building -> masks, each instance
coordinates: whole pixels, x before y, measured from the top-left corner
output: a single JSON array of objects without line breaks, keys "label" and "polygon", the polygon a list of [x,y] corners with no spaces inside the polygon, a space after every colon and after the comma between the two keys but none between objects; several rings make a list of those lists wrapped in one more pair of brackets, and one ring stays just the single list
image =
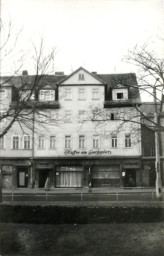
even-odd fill
[{"label": "building", "polygon": [[[24,125],[20,124],[18,119],[7,133],[1,140],[0,162],[2,174],[3,187],[10,188],[36,187],[43,188],[47,185],[52,188],[79,187],[87,187],[90,185],[94,187],[106,186],[110,187],[131,186],[142,186],[141,137],[141,133],[140,118],[138,114],[138,109],[140,105],[140,97],[135,74],[131,73],[127,74],[98,74],[95,72],[89,72],[81,67],[66,77],[63,73],[59,73],[53,76],[46,76],[35,90],[30,96],[30,100],[21,113],[24,115]],[[19,90],[19,97],[7,96],[13,94],[13,89],[9,82],[1,93],[1,98],[13,105],[27,97],[30,93],[34,77],[30,76],[25,71],[21,79],[27,85],[22,88],[19,84],[19,77],[12,78],[12,84],[14,83]]]},{"label": "building", "polygon": [[[156,107],[154,102],[146,102],[141,105],[140,109],[142,113],[143,113],[145,117],[142,117],[141,124],[142,122],[141,130],[142,152],[142,182],[143,186],[148,187],[150,186],[153,187],[155,186],[156,175],[155,166],[156,155],[155,144],[155,131],[153,125],[154,127],[153,121],[154,123],[154,114],[156,110]],[[161,174],[162,182],[164,185],[164,132],[162,127],[164,127],[164,117],[163,104],[162,104],[158,102],[157,105],[157,110],[159,114],[159,126],[160,154],[160,158]]]}]

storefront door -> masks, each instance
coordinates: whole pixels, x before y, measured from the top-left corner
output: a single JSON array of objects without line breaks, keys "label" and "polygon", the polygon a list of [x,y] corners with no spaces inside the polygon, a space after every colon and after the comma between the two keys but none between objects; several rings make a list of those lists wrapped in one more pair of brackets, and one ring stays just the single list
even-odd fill
[{"label": "storefront door", "polygon": [[45,186],[46,181],[49,176],[49,170],[45,169],[46,170],[39,170],[39,188],[44,188]]},{"label": "storefront door", "polygon": [[124,187],[136,187],[136,170],[129,170],[131,169],[123,171],[125,172],[124,181]]},{"label": "storefront door", "polygon": [[26,168],[19,168],[17,172],[17,186],[20,187],[24,187],[24,188],[28,186],[28,169]]}]

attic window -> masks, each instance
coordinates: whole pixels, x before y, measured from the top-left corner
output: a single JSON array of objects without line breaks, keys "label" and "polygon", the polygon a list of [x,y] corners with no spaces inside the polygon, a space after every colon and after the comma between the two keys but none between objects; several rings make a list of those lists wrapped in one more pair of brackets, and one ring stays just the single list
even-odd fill
[{"label": "attic window", "polygon": [[112,121],[113,119],[114,121],[114,113],[111,113],[111,117],[110,115]]},{"label": "attic window", "polygon": [[117,99],[123,99],[123,93],[117,93]]},{"label": "attic window", "polygon": [[40,90],[39,96],[39,100],[42,101],[54,101],[55,99],[55,91],[53,90]]},{"label": "attic window", "polygon": [[84,74],[79,74],[79,80],[84,80]]}]

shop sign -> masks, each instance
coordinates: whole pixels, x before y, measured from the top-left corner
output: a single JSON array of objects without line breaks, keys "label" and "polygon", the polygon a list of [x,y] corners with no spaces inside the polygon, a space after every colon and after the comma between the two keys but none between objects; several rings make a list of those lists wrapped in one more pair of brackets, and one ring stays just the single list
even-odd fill
[{"label": "shop sign", "polygon": [[72,156],[78,155],[76,156],[81,155],[96,155],[100,156],[105,155],[110,155],[111,153],[111,151],[107,150],[93,150],[85,151],[71,150],[67,150],[63,153],[66,155],[74,155]]},{"label": "shop sign", "polygon": [[3,165],[2,168],[2,173],[5,174],[12,174],[12,166],[10,165]]}]

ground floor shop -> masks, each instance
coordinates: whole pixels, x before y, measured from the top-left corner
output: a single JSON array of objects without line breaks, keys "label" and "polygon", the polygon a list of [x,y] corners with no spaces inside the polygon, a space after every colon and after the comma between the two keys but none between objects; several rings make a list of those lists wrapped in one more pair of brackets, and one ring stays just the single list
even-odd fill
[{"label": "ground floor shop", "polygon": [[15,188],[68,188],[97,187],[136,187],[155,186],[155,169],[153,159],[151,162],[143,161],[139,158],[125,158],[121,157],[119,158],[89,158],[91,159],[83,158],[76,158],[44,159],[5,159],[1,160],[2,187],[10,189]]}]

